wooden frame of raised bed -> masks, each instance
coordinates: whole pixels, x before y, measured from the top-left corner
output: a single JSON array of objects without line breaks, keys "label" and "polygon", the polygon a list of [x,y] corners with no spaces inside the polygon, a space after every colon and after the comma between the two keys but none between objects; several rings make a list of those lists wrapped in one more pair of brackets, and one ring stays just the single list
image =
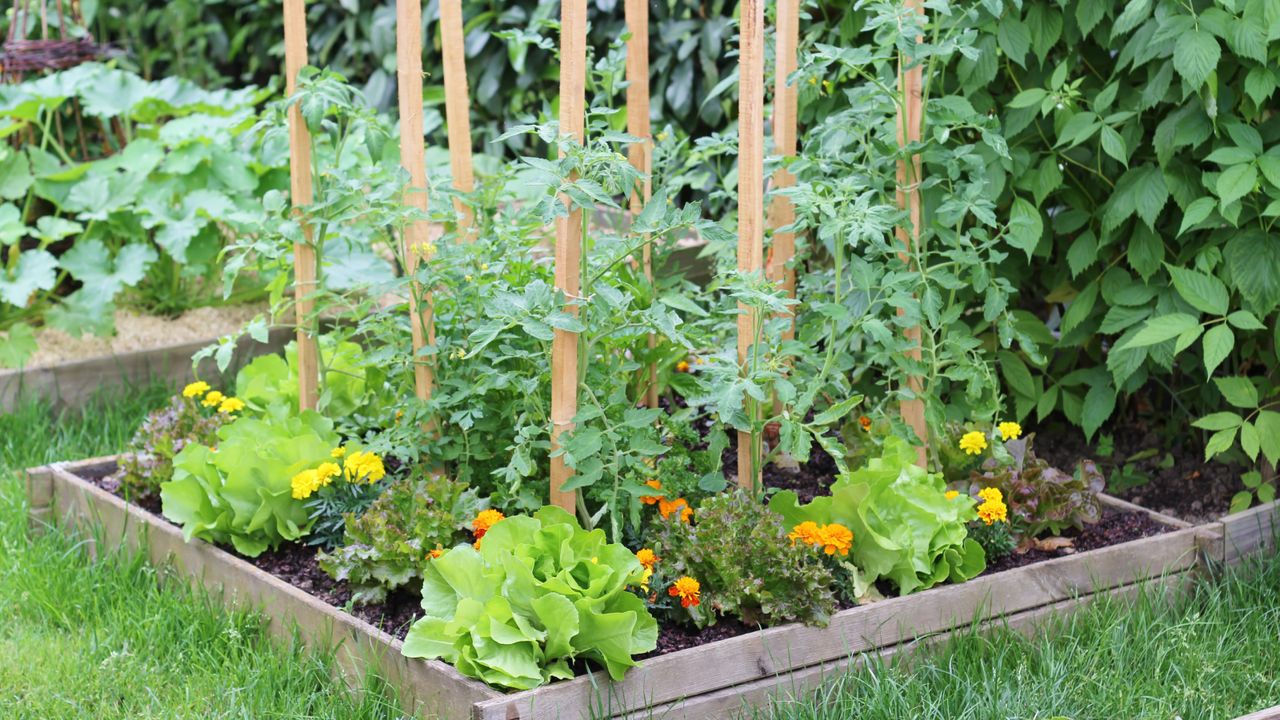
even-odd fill
[{"label": "wooden frame of raised bed", "polygon": [[573,720],[597,717],[719,718],[733,715],[745,702],[809,686],[868,652],[895,651],[919,641],[988,620],[1022,626],[1051,613],[1068,611],[1104,594],[1132,591],[1140,585],[1180,582],[1201,566],[1203,559],[1224,560],[1224,538],[1245,536],[1230,529],[1242,519],[1196,527],[1104,495],[1105,503],[1119,510],[1142,510],[1172,528],[1168,533],[1059,558],[838,612],[826,629],[787,624],[646,660],[621,682],[610,682],[601,672],[523,692],[505,694],[465,677],[444,662],[409,660],[400,655],[401,641],[222,550],[203,541],[184,542],[180,529],[76,475],[115,464],[113,456],[32,469],[26,474],[30,517],[34,530],[53,526],[79,529],[91,537],[90,551],[97,552],[99,543],[145,556],[169,575],[191,580],[220,595],[226,605],[251,606],[263,611],[273,633],[289,637],[295,632],[314,647],[334,650],[343,674],[355,681],[375,672],[398,690],[405,707],[422,716],[484,720]]},{"label": "wooden frame of raised bed", "polygon": [[[0,370],[0,412],[9,413],[15,410],[25,397],[49,398],[60,408],[78,409],[102,387],[112,388],[158,380],[175,387],[190,381],[195,375],[191,360],[195,353],[219,339],[211,338],[125,353],[103,355],[34,369]],[[261,355],[280,352],[293,337],[292,327],[272,327],[264,344],[243,338],[238,343],[227,373],[232,373],[251,360]],[[206,379],[222,375],[212,358],[206,358],[199,364],[199,374]]]}]

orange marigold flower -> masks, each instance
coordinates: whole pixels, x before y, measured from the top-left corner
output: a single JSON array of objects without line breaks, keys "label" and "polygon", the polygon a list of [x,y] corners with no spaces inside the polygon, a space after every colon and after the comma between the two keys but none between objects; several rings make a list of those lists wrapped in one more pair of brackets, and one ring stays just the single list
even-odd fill
[{"label": "orange marigold flower", "polygon": [[837,523],[821,526],[819,533],[824,552],[829,556],[838,553],[843,556],[848,555],[852,543],[853,533],[846,527]]},{"label": "orange marigold flower", "polygon": [[794,543],[798,541],[810,545],[817,545],[821,543],[821,531],[818,525],[812,521],[804,521],[794,527],[788,537]]},{"label": "orange marigold flower", "polygon": [[[640,497],[640,501],[646,505],[651,505],[656,504],[663,499],[661,495],[645,495]],[[657,491],[661,491],[662,487],[660,482],[656,479],[650,479],[643,484]]]},{"label": "orange marigold flower", "polygon": [[872,420],[867,416],[863,415],[859,417],[859,423],[863,431],[869,431],[872,424]]},{"label": "orange marigold flower", "polygon": [[676,365],[674,370],[678,373],[686,373],[690,370],[690,365],[686,360],[681,360]]},{"label": "orange marigold flower", "polygon": [[488,509],[480,512],[474,519],[472,523],[473,532],[477,540],[476,545],[478,549],[478,542],[490,528],[505,517],[502,512],[494,509]]},{"label": "orange marigold flower", "polygon": [[444,552],[442,549],[437,548],[431,550],[429,554],[432,559],[438,558],[442,556]]},{"label": "orange marigold flower", "polygon": [[682,576],[673,583],[669,590],[669,595],[680,599],[682,607],[686,608],[695,607],[700,604],[700,583],[696,580],[688,576]]},{"label": "orange marigold flower", "polygon": [[636,552],[636,556],[640,563],[647,569],[652,571],[659,559],[651,548],[642,548]]},{"label": "orange marigold flower", "polygon": [[660,499],[658,504],[660,514],[663,519],[667,519],[674,513],[679,513],[680,520],[684,522],[689,522],[693,512],[684,498],[678,498],[673,500]]}]

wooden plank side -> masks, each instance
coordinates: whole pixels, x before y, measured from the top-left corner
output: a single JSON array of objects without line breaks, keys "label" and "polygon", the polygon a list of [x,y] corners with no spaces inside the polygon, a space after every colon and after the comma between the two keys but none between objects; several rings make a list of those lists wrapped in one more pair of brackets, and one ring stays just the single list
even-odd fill
[{"label": "wooden plank side", "polygon": [[1280,500],[1225,517],[1221,520],[1223,527],[1223,560],[1228,564],[1235,564],[1257,552],[1274,548],[1277,532],[1280,532]]},{"label": "wooden plank side", "polygon": [[[423,124],[423,104],[421,4],[418,0],[396,0],[396,56],[398,101],[400,114],[400,162],[410,176],[404,199],[406,206],[413,207],[425,213],[428,207]],[[415,394],[421,400],[430,400],[434,380],[432,361],[421,354],[424,347],[434,344],[434,333],[431,295],[414,281],[410,287],[409,307],[414,360]],[[424,218],[409,223],[403,230],[402,247],[407,273],[412,277],[420,263],[429,260],[431,252],[429,222]]]},{"label": "wooden plank side", "polygon": [[1272,707],[1263,709],[1253,713],[1236,718],[1235,720],[1280,720],[1280,704]]},{"label": "wooden plank side", "polygon": [[180,529],[75,476],[64,466],[53,466],[52,473],[60,518],[66,527],[79,529],[93,537],[94,551],[98,541],[133,552],[146,552],[151,562],[168,575],[193,582],[218,596],[227,607],[246,607],[264,612],[271,634],[289,640],[296,629],[311,647],[333,649],[346,679],[357,685],[370,670],[399,688],[406,707],[427,717],[455,718],[469,716],[476,702],[497,697],[498,693],[465,677],[444,662],[411,660],[400,655],[401,644],[395,638],[216,547],[202,541],[184,542]]},{"label": "wooden plank side", "polygon": [[[740,6],[739,102],[738,132],[739,136],[738,173],[738,227],[737,270],[742,274],[760,273],[763,263],[763,216],[764,78],[764,0],[743,0]],[[752,433],[739,431],[737,435],[738,445],[738,485],[758,491],[761,485],[762,466],[761,449],[754,444]],[[739,303],[737,329],[738,362],[742,373],[746,372],[762,318],[755,317],[744,304]]]},{"label": "wooden plank side", "polygon": [[[471,130],[469,114],[469,98],[466,67],[464,26],[461,0],[440,0],[440,24],[445,92],[446,123],[453,185],[460,193],[469,194],[474,190],[474,179]],[[459,228],[465,239],[471,239],[470,229],[473,223],[473,212],[470,206],[456,198],[454,204],[459,217]]]},{"label": "wooden plank side", "polygon": [[[586,0],[563,0],[561,4],[560,69],[560,133],[584,143],[585,121],[586,44],[587,14]],[[559,436],[572,429],[574,417],[577,413],[578,375],[578,333],[557,328],[554,332],[552,355],[552,370],[551,444],[553,452],[560,447]],[[567,298],[566,312],[577,316],[580,291],[582,251],[582,212],[565,197],[561,200],[569,207],[569,214],[557,219],[554,261],[554,284]],[[562,454],[551,458],[550,471],[550,502],[572,513],[576,513],[576,492],[561,489],[573,475]]]},{"label": "wooden plank side", "polygon": [[292,337],[292,329],[277,326],[270,331],[267,344],[245,341],[238,342],[227,373],[219,373],[214,358],[205,358],[193,371],[191,359],[196,352],[217,341],[217,337],[115,355],[108,355],[34,369],[0,371],[0,412],[13,413],[25,399],[40,398],[52,401],[56,409],[79,409],[103,389],[158,382],[177,388],[198,376],[212,381],[229,376],[256,357],[281,351]]},{"label": "wooden plank side", "polygon": [[985,576],[961,584],[944,586],[909,596],[893,598],[837,613],[827,629],[788,624],[647,660],[617,684],[598,677],[584,677],[484,703],[479,716],[487,720],[563,720],[590,716],[592,707],[607,704],[619,713],[707,693],[867,650],[887,646],[983,618],[1027,610],[1085,594],[1188,569],[1196,565],[1196,528],[1189,528]]},{"label": "wooden plank side", "polygon": [[[911,654],[942,644],[971,631],[972,625],[883,649],[854,654],[832,661],[657,707],[625,716],[630,720],[657,718],[664,720],[725,720],[754,717],[751,709],[764,707],[773,702],[780,704],[811,704],[811,693],[852,669],[864,666],[872,656],[885,660],[912,662]],[[1191,573],[1186,572],[1059,602],[1038,608],[984,621],[976,628],[981,632],[1009,630],[1030,636],[1051,618],[1069,616],[1084,609],[1099,599],[1128,600],[1145,591],[1159,592],[1164,588],[1176,590],[1190,582]]]}]

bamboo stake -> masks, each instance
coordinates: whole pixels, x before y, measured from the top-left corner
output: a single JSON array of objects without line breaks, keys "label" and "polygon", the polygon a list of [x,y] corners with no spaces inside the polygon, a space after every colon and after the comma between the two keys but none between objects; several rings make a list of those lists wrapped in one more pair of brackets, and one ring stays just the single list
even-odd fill
[{"label": "bamboo stake", "polygon": [[[647,0],[626,0],[624,12],[626,25],[632,35],[627,44],[626,66],[627,90],[627,113],[628,133],[642,139],[628,148],[629,162],[645,176],[641,186],[634,189],[630,198],[630,209],[633,217],[638,216],[652,195],[651,167],[653,151],[650,122],[649,54],[649,24]],[[652,361],[648,367],[648,383],[645,403],[651,408],[658,407],[657,367]],[[645,278],[652,284],[653,278],[651,238],[646,234],[641,261]],[[648,347],[651,352],[656,348],[656,336],[651,333],[648,338]]]},{"label": "bamboo stake", "polygon": [[[396,34],[398,99],[400,114],[400,148],[402,165],[409,172],[410,184],[405,193],[404,202],[425,212],[428,206],[422,109],[423,103],[421,6],[419,0],[396,0]],[[415,281],[411,283],[409,300],[414,354],[415,394],[423,401],[430,399],[434,380],[431,362],[419,355],[422,348],[434,344],[434,330],[431,295]],[[402,244],[407,273],[412,277],[421,261],[430,260],[429,225],[424,218],[410,223],[403,231]]]},{"label": "bamboo stake", "polygon": [[[902,260],[909,263],[920,238],[921,210],[919,186],[922,171],[920,155],[916,154],[910,158],[910,166],[905,159],[898,160],[896,197],[899,208],[908,209],[910,229],[900,226],[894,232],[905,248],[899,255]],[[922,66],[917,64],[909,69],[910,59],[900,57],[898,79],[902,102],[899,113],[897,138],[900,147],[920,140],[922,124]],[[917,396],[913,399],[900,401],[900,411],[903,419],[924,443],[918,450],[918,465],[927,466],[929,440],[923,400],[923,386],[921,377],[911,376],[908,380],[908,388]],[[917,361],[921,359],[921,330],[918,325],[907,329],[903,334],[914,345],[907,355]],[[906,0],[907,7],[923,15],[924,11],[920,0]]]},{"label": "bamboo stake", "polygon": [[[314,312],[314,292],[317,288],[317,265],[311,225],[301,218],[304,241],[294,246],[296,323],[297,327],[297,353],[299,372],[299,402],[301,410],[314,410],[318,402],[319,368],[317,342],[309,328]],[[310,135],[302,118],[299,104],[289,107],[290,173],[291,199],[296,212],[313,203]],[[285,40],[286,93],[291,96],[296,90],[297,74],[307,63],[307,46],[305,0],[283,0]]]},{"label": "bamboo stake", "polygon": [[[471,193],[474,188],[471,129],[469,115],[469,104],[461,0],[440,0],[440,26],[442,43],[445,92],[446,120],[454,188],[463,193]],[[473,223],[473,210],[459,199],[455,199],[455,208],[458,213],[460,234],[469,239],[471,235],[468,231]]]},{"label": "bamboo stake", "polygon": [[[739,117],[738,224],[739,236],[737,269],[743,273],[755,273],[762,270],[763,254],[764,36],[764,0],[742,0],[739,66]],[[762,469],[760,448],[755,445],[753,434],[739,431],[738,436],[738,485],[747,485],[755,492],[760,489]],[[740,303],[738,323],[738,361],[745,374],[752,345],[756,342],[760,321],[745,305]]]},{"label": "bamboo stake", "polygon": [[[560,132],[584,142],[587,7],[586,0],[561,0]],[[552,371],[551,443],[553,452],[560,447],[560,434],[572,429],[577,407],[578,365],[578,333],[557,329],[553,338]],[[558,219],[555,249],[555,285],[570,301],[565,310],[574,315],[579,311],[576,302],[580,292],[582,225],[582,210],[571,207],[569,215]],[[563,486],[573,475],[562,456],[551,458],[550,498],[553,504],[574,513],[576,505],[576,491],[562,491]],[[566,196],[563,200],[568,206],[570,202]]]},{"label": "bamboo stake", "polygon": [[[788,79],[797,68],[797,51],[799,39],[799,0],[776,0],[777,24],[775,42],[775,88],[773,102],[773,129],[775,152],[784,157],[794,157],[797,152],[797,124],[798,96],[797,89],[788,83]],[[768,267],[769,277],[783,287],[789,298],[795,298],[796,275],[794,269],[786,267],[794,256],[795,236],[791,232],[779,233],[778,229],[792,224],[795,218],[793,202],[786,195],[774,194],[770,204],[770,227],[774,232]],[[791,187],[795,185],[795,176],[781,166],[773,173],[772,182],[775,189]],[[791,324],[785,332],[785,339],[794,338],[794,314]]]}]

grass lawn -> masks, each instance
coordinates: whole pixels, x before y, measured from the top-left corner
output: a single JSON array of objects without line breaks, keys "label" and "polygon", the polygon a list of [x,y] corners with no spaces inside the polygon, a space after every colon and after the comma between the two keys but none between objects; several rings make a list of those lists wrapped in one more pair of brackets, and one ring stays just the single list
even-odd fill
[{"label": "grass lawn", "polygon": [[[330,660],[268,639],[253,614],[224,612],[204,597],[174,584],[158,587],[154,572],[144,564],[109,557],[91,564],[75,541],[54,533],[29,541],[19,469],[59,459],[74,459],[119,451],[149,408],[164,404],[164,388],[141,388],[97,403],[89,412],[55,421],[46,407],[29,407],[14,415],[0,415],[0,718],[398,718],[388,690],[374,682],[364,695],[351,695],[330,678]],[[876,662],[837,678],[818,693],[755,711],[757,720],[844,720],[850,718],[1153,718],[1230,718],[1280,702],[1280,556],[1257,559],[1173,602],[1147,595],[1134,602],[1100,602],[1080,613],[1044,626],[1031,641],[1014,632],[967,636],[916,657],[909,667],[897,661]]]},{"label": "grass lawn", "polygon": [[395,718],[401,715],[385,689],[371,683],[371,691],[357,697],[331,678],[329,660],[284,643],[270,642],[254,614],[225,612],[204,597],[172,583],[160,588],[151,567],[112,556],[91,564],[76,542],[54,532],[32,541],[26,535],[25,502],[19,469],[59,459],[73,459],[118,452],[148,410],[164,403],[165,388],[139,388],[114,400],[106,399],[85,415],[56,422],[46,408],[31,407],[12,415],[0,415],[0,718],[15,719],[216,718]]}]

